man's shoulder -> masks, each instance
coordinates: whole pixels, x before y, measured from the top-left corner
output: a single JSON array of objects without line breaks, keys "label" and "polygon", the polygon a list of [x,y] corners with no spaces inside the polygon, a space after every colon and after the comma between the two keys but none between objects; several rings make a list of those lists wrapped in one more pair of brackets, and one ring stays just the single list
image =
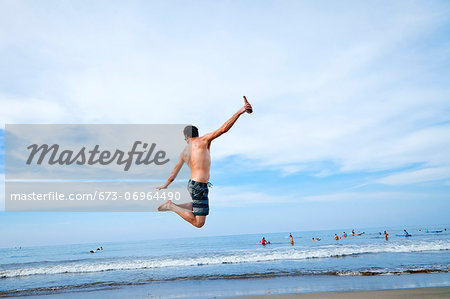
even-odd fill
[{"label": "man's shoulder", "polygon": [[211,133],[207,133],[209,134],[206,134],[195,139],[194,142],[198,145],[207,145],[211,142],[208,137],[210,136],[207,136]]}]

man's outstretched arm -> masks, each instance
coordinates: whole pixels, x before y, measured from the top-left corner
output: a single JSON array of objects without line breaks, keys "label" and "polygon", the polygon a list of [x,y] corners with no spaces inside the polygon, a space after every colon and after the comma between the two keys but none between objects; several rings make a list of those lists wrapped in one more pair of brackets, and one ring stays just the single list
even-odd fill
[{"label": "man's outstretched arm", "polygon": [[174,181],[182,167],[184,163],[184,161],[182,158],[182,154],[181,154],[178,161],[175,166],[165,184],[161,186],[157,187],[158,190],[165,189]]},{"label": "man's outstretched arm", "polygon": [[252,107],[247,101],[246,104],[240,109],[228,120],[218,129],[213,132],[204,135],[203,138],[210,142],[216,138],[229,131],[231,128],[235,123],[240,116],[246,112],[251,113],[248,111],[252,111]]}]

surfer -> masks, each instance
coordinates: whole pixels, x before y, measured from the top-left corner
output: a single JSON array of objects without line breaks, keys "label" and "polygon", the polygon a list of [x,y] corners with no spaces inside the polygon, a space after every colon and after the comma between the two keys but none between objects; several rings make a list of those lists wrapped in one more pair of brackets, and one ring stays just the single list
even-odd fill
[{"label": "surfer", "polygon": [[184,135],[187,145],[179,157],[179,159],[165,184],[156,188],[159,190],[166,189],[174,180],[185,162],[191,170],[191,176],[188,182],[188,190],[192,198],[192,202],[181,204],[176,204],[168,200],[158,207],[158,211],[172,211],[197,228],[201,228],[205,224],[206,217],[209,213],[208,187],[210,186],[209,180],[210,176],[210,166],[211,164],[210,151],[211,142],[230,130],[240,116],[245,113],[252,113],[252,107],[244,96],[245,105],[241,108],[217,130],[200,137],[198,131],[197,127],[191,125],[184,128]]},{"label": "surfer", "polygon": [[342,238],[343,237],[347,237],[348,235],[347,236],[346,232],[343,232]]}]

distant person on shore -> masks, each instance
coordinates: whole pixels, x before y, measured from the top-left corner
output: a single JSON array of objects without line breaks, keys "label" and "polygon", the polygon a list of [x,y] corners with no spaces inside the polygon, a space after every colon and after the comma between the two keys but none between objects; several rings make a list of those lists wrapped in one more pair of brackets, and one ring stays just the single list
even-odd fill
[{"label": "distant person on shore", "polygon": [[179,159],[165,184],[157,188],[158,190],[165,189],[173,182],[181,169],[185,162],[191,170],[191,176],[188,182],[188,189],[192,199],[192,202],[181,204],[176,204],[168,200],[158,207],[158,211],[172,211],[197,228],[201,228],[205,223],[206,217],[209,213],[209,208],[208,189],[209,185],[211,160],[210,153],[211,142],[230,130],[240,116],[245,113],[250,113],[253,111],[251,106],[244,97],[245,105],[241,108],[217,130],[200,137],[197,127],[193,126],[186,126],[184,130],[184,135],[187,145],[179,157]]},{"label": "distant person on shore", "polygon": [[294,245],[294,242],[292,234],[290,234],[289,237],[290,237],[290,241],[291,245]]},{"label": "distant person on shore", "polygon": [[388,241],[388,235],[387,231],[384,231],[384,236],[386,241]]}]

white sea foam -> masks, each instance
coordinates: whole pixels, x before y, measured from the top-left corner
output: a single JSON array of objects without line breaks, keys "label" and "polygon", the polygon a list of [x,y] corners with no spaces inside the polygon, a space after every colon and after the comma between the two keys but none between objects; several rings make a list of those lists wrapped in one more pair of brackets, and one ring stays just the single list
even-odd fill
[{"label": "white sea foam", "polygon": [[323,258],[340,257],[352,255],[379,253],[403,253],[427,251],[431,251],[450,250],[450,241],[437,241],[435,242],[423,242],[412,244],[404,244],[388,243],[381,245],[325,245],[313,248],[279,248],[264,250],[255,250],[251,251],[247,250],[230,252],[225,254],[215,255],[206,253],[205,256],[185,258],[136,259],[132,260],[117,260],[105,262],[97,261],[93,261],[78,263],[71,263],[63,262],[59,265],[55,265],[26,267],[17,269],[0,270],[0,278],[8,278],[22,276],[48,274],[83,273],[122,270],[133,270],[172,267],[184,267],[204,265],[211,265],[241,263],[247,263],[264,262],[286,260],[299,260],[315,258]]}]

